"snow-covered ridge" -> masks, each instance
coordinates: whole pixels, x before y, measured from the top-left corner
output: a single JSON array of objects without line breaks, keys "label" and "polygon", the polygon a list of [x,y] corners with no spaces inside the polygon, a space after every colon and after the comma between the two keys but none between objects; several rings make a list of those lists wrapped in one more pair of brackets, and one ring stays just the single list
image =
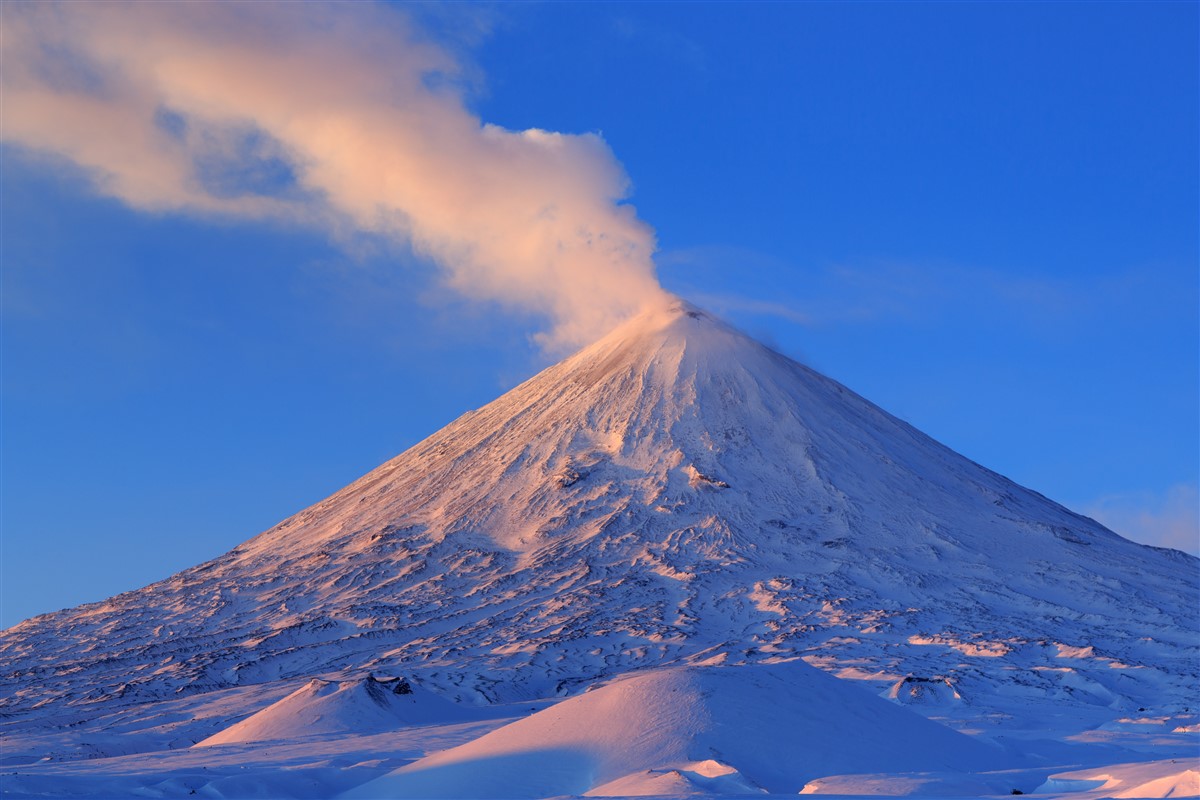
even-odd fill
[{"label": "snow-covered ridge", "polygon": [[1011,754],[936,724],[866,692],[849,681],[839,681],[799,661],[769,665],[679,667],[634,673],[515,722],[459,747],[431,755],[356,789],[347,797],[380,798],[547,797],[565,795],[622,795],[716,793],[793,793],[811,778],[869,768],[975,771],[1009,766]]},{"label": "snow-covered ridge", "polygon": [[209,747],[223,744],[294,739],[328,734],[357,735],[381,732],[421,724],[458,722],[467,717],[465,710],[399,677],[380,679],[368,674],[365,678],[339,682],[314,679],[287,696],[231,726],[197,743],[195,747]]},{"label": "snow-covered ridge", "polygon": [[[1054,702],[1088,726],[1137,714],[1183,716],[1198,675],[1198,561],[1182,553],[1140,546],[956,454],[845,388],[754,341],[699,309],[678,301],[633,319],[603,339],[462,418],[335,494],[218,558],[138,591],[24,622],[0,635],[0,710],[11,733],[69,718],[130,718],[154,701],[259,687],[265,705],[312,679],[353,680],[371,672],[407,675],[452,699],[483,703],[565,695],[633,669],[702,662],[733,664],[803,660],[932,715],[986,725],[1033,723],[1039,703]],[[236,720],[232,716],[171,723],[170,736],[198,741]]]}]

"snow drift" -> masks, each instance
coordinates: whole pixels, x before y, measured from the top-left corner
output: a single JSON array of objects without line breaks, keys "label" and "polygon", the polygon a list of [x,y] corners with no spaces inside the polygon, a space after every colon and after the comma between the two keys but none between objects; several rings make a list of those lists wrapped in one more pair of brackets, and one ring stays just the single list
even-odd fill
[{"label": "snow drift", "polygon": [[934,723],[798,661],[742,667],[703,666],[669,668],[626,676],[490,733],[470,743],[425,758],[350,792],[346,797],[449,798],[521,798],[575,794],[630,795],[704,791],[796,793],[809,779],[830,773],[910,769],[974,771],[1000,766],[1008,759],[1000,750]]},{"label": "snow drift", "polygon": [[1057,774],[1052,776],[1038,790],[1039,794],[1054,793],[1068,793],[1079,800],[1095,800],[1099,798],[1200,798],[1200,755],[1190,759],[1175,759],[1114,765]]},{"label": "snow drift", "polygon": [[377,678],[370,676],[363,679],[341,682],[314,679],[296,691],[245,719],[197,743],[196,747],[224,744],[289,739],[322,734],[351,733],[359,734],[374,733],[412,725],[457,721],[466,718],[466,712],[454,704],[401,678]]}]

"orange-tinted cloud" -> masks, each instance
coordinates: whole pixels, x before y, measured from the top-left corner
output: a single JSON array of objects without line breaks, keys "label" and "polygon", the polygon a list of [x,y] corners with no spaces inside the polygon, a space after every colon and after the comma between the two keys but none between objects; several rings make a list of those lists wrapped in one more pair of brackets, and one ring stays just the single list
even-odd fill
[{"label": "orange-tinted cloud", "polygon": [[481,122],[463,105],[459,65],[392,9],[365,4],[97,3],[4,4],[4,140],[29,150],[52,153],[86,169],[98,190],[139,209],[283,220],[324,227],[332,232],[363,231],[401,239],[442,267],[450,285],[468,295],[543,314],[552,324],[544,342],[552,348],[582,344],[661,294],[653,269],[654,234],[623,201],[630,187],[623,170],[599,135],[508,130]]}]

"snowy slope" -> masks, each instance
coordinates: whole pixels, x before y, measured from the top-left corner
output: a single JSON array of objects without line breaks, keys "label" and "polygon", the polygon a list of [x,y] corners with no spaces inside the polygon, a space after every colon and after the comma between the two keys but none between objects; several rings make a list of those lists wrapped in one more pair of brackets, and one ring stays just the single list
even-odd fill
[{"label": "snowy slope", "polygon": [[293,739],[309,736],[341,733],[370,734],[414,725],[463,721],[467,715],[460,707],[401,678],[380,680],[368,675],[365,679],[338,682],[315,679],[286,697],[243,720],[197,743],[196,747],[236,743]]},{"label": "snowy slope", "polygon": [[1094,800],[1098,798],[1119,798],[1200,797],[1200,758],[1190,759],[1175,759],[1150,762],[1122,764],[1053,775],[1038,789],[1039,793],[1068,792],[1079,800]]},{"label": "snowy slope", "polygon": [[1001,751],[935,723],[797,661],[774,665],[678,667],[633,674],[515,722],[467,744],[426,757],[347,793],[347,798],[509,798],[588,794],[595,796],[711,791],[742,794],[798,792],[809,779],[834,772],[919,769],[971,772],[1008,766],[1011,758]]},{"label": "snowy slope", "polygon": [[[831,380],[764,347],[703,312],[678,302],[643,316],[434,435],[342,490],[222,556],[143,589],[25,622],[0,634],[0,730],[8,741],[81,721],[91,749],[63,744],[60,757],[110,751],[104,720],[145,720],[135,746],[205,737],[284,696],[280,681],[352,680],[370,672],[410,675],[448,698],[480,703],[566,695],[630,670],[693,662],[754,663],[800,659],[972,731],[1040,731],[1052,703],[1054,725],[1069,733],[1140,715],[1168,717],[1181,727],[1197,723],[1192,698],[1198,672],[1198,561],[1181,553],[1137,545],[959,456]],[[257,707],[150,724],[161,699],[176,701],[233,687],[261,690]]]}]

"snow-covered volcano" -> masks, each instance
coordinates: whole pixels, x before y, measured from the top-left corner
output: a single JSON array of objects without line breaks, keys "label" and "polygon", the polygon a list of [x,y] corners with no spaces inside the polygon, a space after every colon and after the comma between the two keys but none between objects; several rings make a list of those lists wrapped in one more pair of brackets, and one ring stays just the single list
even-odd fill
[{"label": "snow-covered volcano", "polygon": [[[1132,713],[1181,714],[1197,678],[1198,560],[1179,552],[1138,545],[956,454],[838,384],[754,341],[697,308],[678,302],[632,320],[603,339],[455,422],[337,493],[218,558],[138,591],[23,622],[0,637],[0,709],[14,725],[82,713],[93,717],[166,699],[262,685],[265,706],[312,678],[402,673],[451,698],[484,704],[565,695],[629,670],[674,664],[782,661],[801,658],[841,677],[875,682],[877,691],[930,715],[994,722],[1053,703],[1092,726]],[[196,740],[220,728],[212,719],[187,735]]]}]

